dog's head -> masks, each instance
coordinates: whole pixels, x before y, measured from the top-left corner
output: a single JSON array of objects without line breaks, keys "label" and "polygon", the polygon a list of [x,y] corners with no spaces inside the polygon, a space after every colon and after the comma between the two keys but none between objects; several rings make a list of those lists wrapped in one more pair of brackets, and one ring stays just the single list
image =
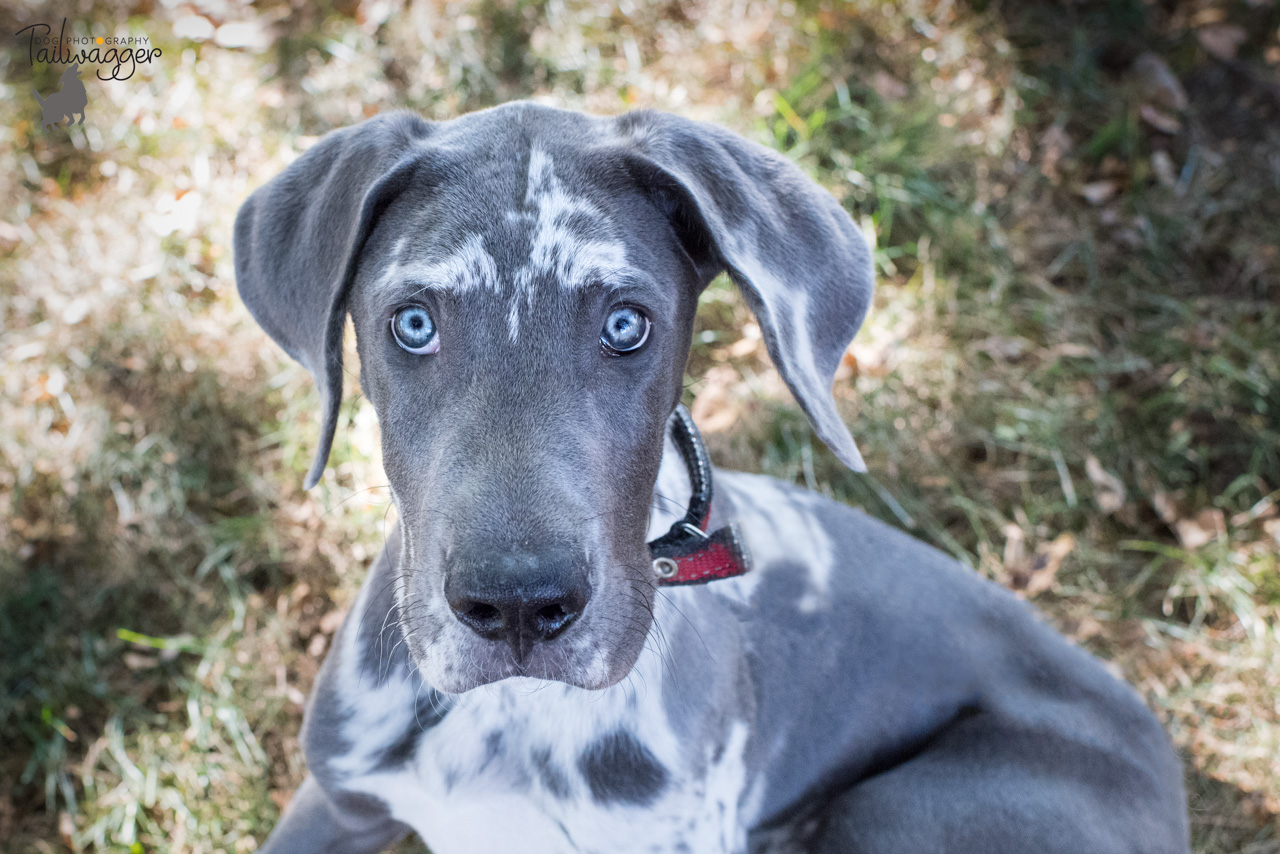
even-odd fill
[{"label": "dog's head", "polygon": [[242,298],[265,330],[316,377],[325,411],[320,449],[307,485],[323,473],[338,417],[342,385],[341,341],[348,312],[356,327],[362,387],[378,413],[386,468],[403,532],[395,597],[411,653],[429,683],[453,693],[518,674],[600,689],[628,674],[649,631],[656,580],[644,538],[668,417],[678,404],[698,294],[720,270],[729,271],[758,319],[771,357],[821,437],[842,461],[860,470],[861,458],[830,397],[834,370],[868,308],[873,277],[867,246],[843,209],[783,157],[719,128],[649,111],[599,119],[522,102],[435,124],[407,114],[385,115],[327,136],[245,202],[235,225],[236,274]]}]

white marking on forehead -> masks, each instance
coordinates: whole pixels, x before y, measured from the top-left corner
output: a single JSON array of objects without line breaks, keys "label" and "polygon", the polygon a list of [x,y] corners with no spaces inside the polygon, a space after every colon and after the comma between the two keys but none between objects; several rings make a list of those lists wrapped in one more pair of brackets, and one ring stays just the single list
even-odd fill
[{"label": "white marking on forehead", "polygon": [[409,282],[423,289],[439,289],[460,292],[482,289],[497,291],[500,285],[496,262],[485,248],[482,237],[477,233],[472,233],[455,252],[437,260],[401,262],[407,238],[402,236],[393,247],[392,260],[377,282],[376,287],[379,291],[387,290],[402,282]]},{"label": "white marking on forehead", "polygon": [[[524,212],[512,213],[509,218],[515,220],[534,219],[528,262],[517,272],[508,317],[509,332],[512,342],[518,338],[520,312],[532,306],[535,279],[540,276],[552,276],[561,287],[571,289],[581,288],[626,267],[627,261],[624,245],[612,236],[612,230],[604,213],[587,199],[569,193],[556,176],[551,157],[540,148],[531,147]],[[570,226],[574,219],[598,223],[597,234],[588,235]]]},{"label": "white marking on forehead", "polygon": [[[528,261],[513,274],[507,322],[511,340],[517,341],[521,315],[532,308],[536,283],[543,278],[552,278],[561,289],[576,289],[613,278],[627,267],[626,251],[603,211],[586,198],[570,193],[556,175],[551,157],[536,146],[531,151],[523,210],[508,212],[507,219],[531,228]],[[400,237],[393,246],[391,259],[373,287],[381,293],[390,293],[405,281],[424,289],[439,289],[463,292],[482,290],[498,293],[502,284],[497,264],[485,247],[481,233],[471,233],[454,253],[429,261],[405,261],[408,237]]]}]

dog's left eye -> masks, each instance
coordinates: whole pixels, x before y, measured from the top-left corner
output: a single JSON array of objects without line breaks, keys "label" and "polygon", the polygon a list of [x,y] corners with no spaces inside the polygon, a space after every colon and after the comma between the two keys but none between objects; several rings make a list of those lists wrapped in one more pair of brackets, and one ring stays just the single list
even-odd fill
[{"label": "dog's left eye", "polygon": [[607,351],[616,354],[630,353],[639,349],[646,342],[650,329],[650,322],[647,316],[636,307],[624,306],[613,310],[606,319],[600,340]]},{"label": "dog's left eye", "polygon": [[439,340],[430,314],[422,306],[409,306],[399,309],[391,320],[391,327],[393,336],[400,347],[410,353],[417,354],[429,354],[439,351]]}]

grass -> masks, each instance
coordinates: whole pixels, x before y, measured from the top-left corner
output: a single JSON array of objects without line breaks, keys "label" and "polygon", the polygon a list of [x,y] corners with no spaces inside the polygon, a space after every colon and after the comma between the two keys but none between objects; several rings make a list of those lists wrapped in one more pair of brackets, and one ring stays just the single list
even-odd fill
[{"label": "grass", "polygon": [[[910,531],[1035,601],[1059,628],[1117,666],[1162,717],[1186,761],[1197,852],[1280,852],[1280,574],[1280,176],[1275,169],[1279,6],[1245,3],[766,5],[745,19],[726,3],[642,7],[482,2],[400,9],[369,4],[314,5],[287,21],[270,4],[243,13],[274,23],[261,54],[174,37],[175,14],[100,7],[83,26],[147,33],[165,52],[151,77],[92,89],[86,129],[42,134],[24,90],[54,85],[6,55],[0,185],[17,203],[0,246],[0,744],[0,851],[252,851],[304,774],[296,738],[303,696],[381,538],[387,509],[372,413],[352,387],[331,469],[314,496],[299,490],[317,428],[309,380],[258,333],[233,294],[228,234],[238,201],[316,135],[381,109],[407,106],[439,118],[524,95],[600,112],[651,105],[724,122],[779,148],[840,197],[874,242],[881,283],[873,312],[837,379],[837,395],[872,470],[864,477],[840,469],[790,403],[731,284],[719,280],[703,297],[687,392],[720,464],[774,474],[828,492]],[[1171,135],[1151,126],[1133,60],[1145,50],[1162,57],[1183,82],[1190,102]],[[1241,26],[1247,37],[1234,58],[1214,58],[1203,45],[1205,28]]]}]

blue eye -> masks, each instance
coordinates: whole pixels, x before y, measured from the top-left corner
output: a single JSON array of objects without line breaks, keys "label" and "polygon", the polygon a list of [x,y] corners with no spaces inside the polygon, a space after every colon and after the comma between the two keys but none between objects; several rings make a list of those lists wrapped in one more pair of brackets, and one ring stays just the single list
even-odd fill
[{"label": "blue eye", "polygon": [[391,326],[393,336],[400,347],[410,353],[417,354],[427,354],[439,351],[439,343],[434,324],[427,310],[420,306],[408,306],[398,310],[392,319]]},{"label": "blue eye", "polygon": [[613,310],[606,319],[600,340],[605,349],[614,354],[622,354],[637,351],[647,340],[651,325],[647,316],[638,309],[630,306],[623,306]]}]

